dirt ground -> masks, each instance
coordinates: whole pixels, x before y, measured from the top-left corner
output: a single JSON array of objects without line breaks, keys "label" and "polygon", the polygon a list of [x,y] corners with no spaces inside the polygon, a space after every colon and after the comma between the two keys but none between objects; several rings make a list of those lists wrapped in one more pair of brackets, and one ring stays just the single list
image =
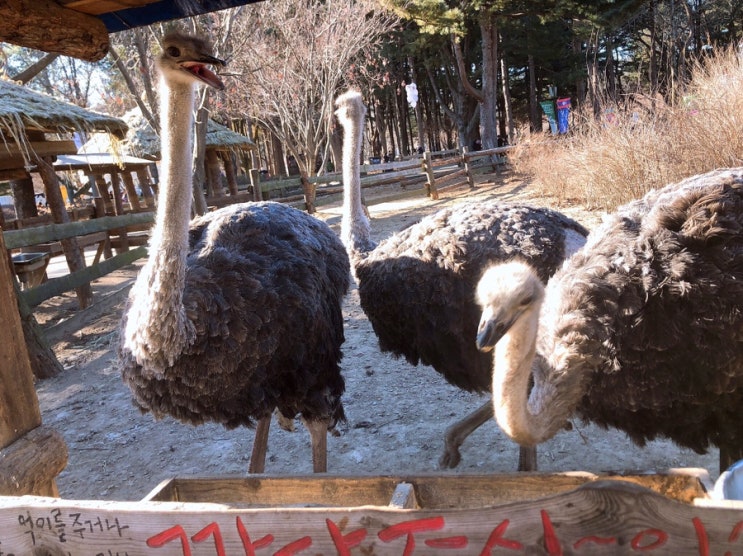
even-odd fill
[{"label": "dirt ground", "polygon": [[[69,450],[69,462],[56,481],[63,499],[139,500],[168,478],[202,476],[217,477],[246,475],[253,432],[247,429],[227,430],[218,425],[190,426],[168,419],[157,421],[135,409],[115,363],[116,330],[121,306],[66,340],[55,345],[55,353],[65,369],[59,376],[38,382],[37,388],[43,421],[63,434]],[[328,471],[331,475],[446,473],[503,473],[516,471],[518,449],[492,422],[480,428],[464,444],[459,468],[443,471],[437,469],[445,427],[483,403],[486,398],[461,391],[447,384],[430,366],[415,367],[380,352],[372,328],[360,308],[355,286],[344,303],[346,334],[343,365],[347,386],[344,402],[348,419],[339,436],[328,438]],[[661,471],[675,467],[703,467],[713,479],[717,476],[717,450],[702,456],[660,440],[641,448],[632,445],[623,433],[574,422],[573,430],[562,432],[539,448],[538,463],[540,471]],[[380,239],[447,205],[491,199],[554,206],[549,198],[536,197],[526,183],[511,175],[486,177],[475,191],[459,189],[442,194],[437,202],[410,191],[405,198],[374,204],[375,196],[391,194],[390,189],[366,194],[376,238]],[[267,475],[311,475],[309,436],[299,422],[293,434],[272,425],[266,467]],[[340,222],[340,203],[321,206],[319,215],[337,230]],[[602,216],[572,207],[559,208],[591,228]],[[64,314],[59,307],[42,309],[40,319],[50,323]],[[115,280],[132,280],[136,267],[116,275]]]}]

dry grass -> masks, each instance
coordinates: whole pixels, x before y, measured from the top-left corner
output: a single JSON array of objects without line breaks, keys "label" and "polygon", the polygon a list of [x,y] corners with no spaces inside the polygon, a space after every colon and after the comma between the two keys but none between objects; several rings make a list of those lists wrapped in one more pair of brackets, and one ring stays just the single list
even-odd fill
[{"label": "dry grass", "polygon": [[565,203],[578,202],[590,208],[612,210],[619,205],[643,195],[646,191],[716,168],[743,165],[743,58],[734,50],[728,50],[695,67],[690,83],[673,97],[681,99],[676,105],[669,105],[660,100],[637,99],[626,109],[613,108],[618,116],[616,125],[609,125],[576,112],[573,119],[573,129],[568,136],[552,137],[533,137],[524,141],[511,158],[517,171],[531,175],[539,186]]}]

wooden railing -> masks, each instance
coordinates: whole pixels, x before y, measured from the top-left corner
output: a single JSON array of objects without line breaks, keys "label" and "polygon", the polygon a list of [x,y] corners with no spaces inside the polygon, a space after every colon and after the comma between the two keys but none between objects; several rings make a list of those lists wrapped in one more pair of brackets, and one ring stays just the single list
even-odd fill
[{"label": "wooden railing", "polygon": [[[154,211],[136,212],[115,216],[94,217],[96,210],[76,209],[75,217],[82,219],[62,224],[38,224],[47,221],[42,218],[25,220],[15,225],[11,220],[3,234],[8,252],[21,250],[48,253],[51,258],[62,253],[60,241],[75,238],[80,248],[97,243],[98,249],[92,265],[72,273],[50,279],[19,291],[22,301],[32,309],[49,299],[82,286],[130,264],[147,255],[146,243],[148,230],[154,220]],[[495,171],[508,147],[474,152],[464,150],[426,153],[422,156],[396,162],[362,165],[361,188],[371,188],[388,184],[399,184],[402,189],[412,190],[412,186],[423,185],[418,189],[435,200],[443,189],[465,185],[473,189],[475,173]],[[259,182],[263,198],[293,204],[304,209],[305,198],[299,177]],[[93,306],[69,319],[64,325],[45,329],[49,339],[74,331],[119,301],[126,292],[124,288],[102,299],[94,300]],[[340,172],[309,178],[317,187],[317,205],[323,205],[342,192],[342,178]],[[206,199],[210,208],[253,200],[253,194],[243,191],[237,194]],[[112,255],[112,248],[119,253]]]}]

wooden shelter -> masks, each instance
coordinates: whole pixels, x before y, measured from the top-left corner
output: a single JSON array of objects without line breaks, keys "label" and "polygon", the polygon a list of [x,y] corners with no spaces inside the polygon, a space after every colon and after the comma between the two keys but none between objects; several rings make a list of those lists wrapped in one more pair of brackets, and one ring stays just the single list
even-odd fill
[{"label": "wooden shelter", "polygon": [[[212,120],[208,120],[205,147],[206,151],[205,160],[207,197],[218,197],[222,195],[223,188],[221,176],[222,170],[226,179],[229,195],[237,195],[238,191],[237,179],[238,167],[236,160],[240,154],[248,152],[256,147],[250,138],[234,131]],[[160,144],[159,137],[143,117],[134,121],[129,117],[130,127],[124,142],[124,149],[133,156],[154,160],[160,160]]]},{"label": "wooden shelter", "polygon": [[[0,81],[0,180],[9,180],[16,200],[16,208],[22,217],[35,216],[35,203],[31,200],[32,214],[24,214],[24,206],[29,204],[27,200],[34,198],[33,184],[30,172],[38,172],[43,179],[47,201],[54,223],[64,223],[70,220],[53,165],[56,156],[76,154],[77,149],[71,135],[76,132],[108,132],[117,142],[125,136],[128,127],[121,119],[93,112],[6,81]],[[79,246],[73,237],[61,244],[71,272],[85,268],[85,262]],[[77,292],[81,306],[86,307],[90,303],[92,295],[89,286],[79,288]]]}]

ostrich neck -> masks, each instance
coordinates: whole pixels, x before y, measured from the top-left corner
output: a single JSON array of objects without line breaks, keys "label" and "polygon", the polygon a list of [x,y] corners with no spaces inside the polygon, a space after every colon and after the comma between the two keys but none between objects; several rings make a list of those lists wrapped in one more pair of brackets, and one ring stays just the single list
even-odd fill
[{"label": "ostrich neck", "polygon": [[183,265],[187,248],[188,228],[191,217],[192,183],[192,153],[193,111],[195,94],[193,85],[183,84],[167,84],[163,82],[162,90],[168,94],[162,94],[160,111],[161,117],[161,143],[162,147],[161,176],[156,222],[151,244],[151,250],[174,249],[183,254]]},{"label": "ostrich neck", "polygon": [[343,206],[341,226],[341,238],[354,262],[358,259],[359,255],[367,253],[372,250],[375,246],[371,239],[371,229],[369,221],[364,212],[362,201],[360,177],[360,156],[361,152],[363,121],[363,116],[360,121],[350,120],[344,123],[343,158]]},{"label": "ostrich neck", "polygon": [[188,238],[188,228],[191,216],[192,180],[192,155],[191,140],[193,120],[192,112],[194,97],[194,86],[163,82],[161,102],[161,136],[162,154],[157,212],[149,244],[149,257],[137,278],[130,295],[133,302],[128,316],[125,340],[127,345],[139,364],[159,369],[172,365],[185,346],[191,343],[195,333],[193,325],[188,319],[183,304]]},{"label": "ostrich neck", "polygon": [[[564,426],[575,405],[575,392],[571,392],[550,380],[553,374],[547,366],[547,361],[536,354],[536,342],[539,329],[539,307],[533,307],[525,313],[496,345],[494,354],[493,395],[494,414],[500,426],[507,435],[523,446],[533,446],[550,438]],[[533,375],[534,383],[530,390],[530,379]]]}]

